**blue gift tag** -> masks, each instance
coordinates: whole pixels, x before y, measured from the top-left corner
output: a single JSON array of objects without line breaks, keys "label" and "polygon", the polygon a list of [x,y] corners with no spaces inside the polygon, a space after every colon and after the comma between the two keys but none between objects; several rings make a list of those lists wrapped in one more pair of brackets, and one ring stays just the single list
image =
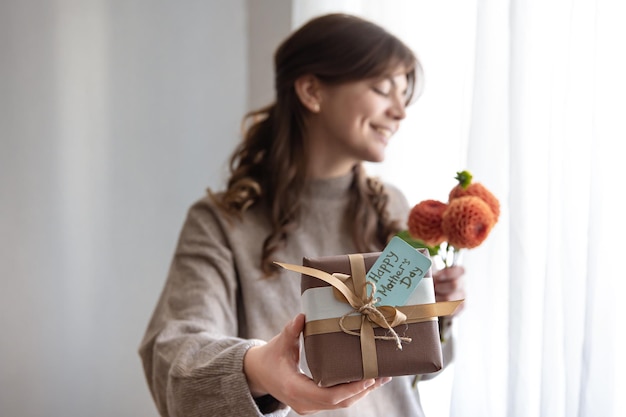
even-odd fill
[{"label": "blue gift tag", "polygon": [[[431,260],[399,237],[394,237],[386,247],[367,274],[366,279],[376,285],[376,295],[380,300],[376,305],[404,306],[411,295],[432,264]],[[368,285],[368,295],[371,295],[371,287]]]}]

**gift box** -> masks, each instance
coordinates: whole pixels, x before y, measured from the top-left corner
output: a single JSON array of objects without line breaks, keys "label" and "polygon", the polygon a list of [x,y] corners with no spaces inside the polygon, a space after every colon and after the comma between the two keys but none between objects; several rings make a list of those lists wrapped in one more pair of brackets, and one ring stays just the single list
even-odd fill
[{"label": "gift box", "polygon": [[[376,306],[375,293],[368,299],[366,274],[381,253],[367,253],[303,259],[303,267],[280,265],[301,273],[301,289],[303,310],[306,316],[304,335],[304,352],[309,370],[314,381],[324,387],[368,378],[432,373],[442,369],[443,363],[438,322],[438,316],[451,315],[460,302],[436,303],[431,270],[427,271],[405,306]],[[425,249],[422,254],[429,256]]]}]

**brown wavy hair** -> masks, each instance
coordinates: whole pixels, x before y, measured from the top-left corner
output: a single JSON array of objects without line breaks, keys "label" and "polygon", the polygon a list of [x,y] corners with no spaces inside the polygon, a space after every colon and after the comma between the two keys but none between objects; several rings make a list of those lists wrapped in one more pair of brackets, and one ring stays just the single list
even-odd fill
[{"label": "brown wavy hair", "polygon": [[[421,66],[412,51],[397,38],[376,24],[357,17],[343,14],[329,14],[312,19],[294,32],[279,46],[274,55],[275,85],[275,103],[246,114],[243,121],[244,137],[230,158],[230,175],[225,192],[213,196],[227,213],[242,213],[251,206],[260,202],[266,203],[272,231],[263,243],[261,266],[266,275],[271,275],[274,270],[271,257],[274,252],[284,246],[287,236],[296,228],[300,205],[301,190],[307,179],[307,161],[304,142],[305,118],[308,110],[302,105],[295,91],[294,83],[300,76],[311,74],[330,85],[389,75],[401,65],[406,69],[408,85],[406,99],[407,105],[415,95],[421,82]],[[354,179],[350,188],[351,198],[347,215],[352,220],[352,235],[357,249],[363,252],[380,250],[400,227],[400,223],[390,218],[387,209],[388,196],[381,182],[366,175],[362,165],[354,166]]]}]

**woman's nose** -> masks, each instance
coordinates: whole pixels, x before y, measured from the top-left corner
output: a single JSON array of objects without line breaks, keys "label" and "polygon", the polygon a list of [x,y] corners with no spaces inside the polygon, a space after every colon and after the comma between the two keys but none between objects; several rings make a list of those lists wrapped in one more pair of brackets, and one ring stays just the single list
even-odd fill
[{"label": "woman's nose", "polygon": [[403,120],[406,116],[406,111],[405,98],[401,97],[395,96],[392,104],[389,110],[389,115],[393,118],[397,120]]}]

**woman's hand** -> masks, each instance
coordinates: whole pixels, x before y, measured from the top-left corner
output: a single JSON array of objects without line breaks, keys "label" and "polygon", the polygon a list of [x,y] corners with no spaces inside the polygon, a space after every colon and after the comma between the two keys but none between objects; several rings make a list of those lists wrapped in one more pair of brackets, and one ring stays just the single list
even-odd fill
[{"label": "woman's hand", "polygon": [[[463,283],[463,276],[465,272],[464,268],[461,266],[453,266],[444,268],[433,273],[434,285],[436,301],[450,301],[464,299],[465,297],[465,291]],[[461,311],[463,304],[457,309],[457,313]]]},{"label": "woman's hand", "polygon": [[244,358],[244,369],[252,395],[256,397],[269,394],[281,402],[291,407],[296,413],[304,415],[320,411],[347,407],[365,396],[374,389],[390,381],[392,378],[379,378],[353,382],[325,388],[320,387],[311,379],[302,373],[299,368],[300,346],[299,337],[304,328],[305,319],[303,314],[299,314],[293,321],[286,325],[283,331],[265,345],[250,348]]}]

